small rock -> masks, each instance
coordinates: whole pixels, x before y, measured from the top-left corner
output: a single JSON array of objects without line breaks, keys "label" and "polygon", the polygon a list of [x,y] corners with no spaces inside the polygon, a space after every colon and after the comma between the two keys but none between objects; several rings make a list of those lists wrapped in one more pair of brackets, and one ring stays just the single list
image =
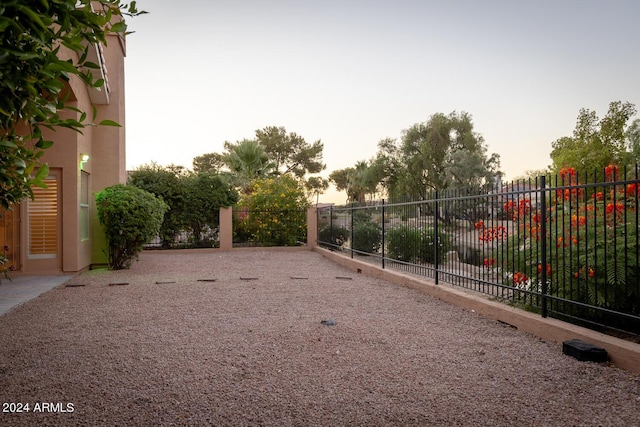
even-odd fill
[{"label": "small rock", "polygon": [[325,319],[327,320],[322,320],[320,323],[326,326],[335,326],[337,324],[335,320],[331,319]]}]

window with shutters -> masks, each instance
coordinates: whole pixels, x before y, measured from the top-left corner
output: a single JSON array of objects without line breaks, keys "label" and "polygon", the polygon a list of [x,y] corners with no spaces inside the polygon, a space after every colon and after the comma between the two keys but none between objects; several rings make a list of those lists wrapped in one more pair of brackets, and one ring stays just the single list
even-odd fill
[{"label": "window with shutters", "polygon": [[48,188],[34,188],[34,198],[28,204],[28,238],[29,236],[28,248],[29,258],[35,259],[42,258],[57,258],[58,236],[58,183],[55,176],[49,176],[44,181]]}]

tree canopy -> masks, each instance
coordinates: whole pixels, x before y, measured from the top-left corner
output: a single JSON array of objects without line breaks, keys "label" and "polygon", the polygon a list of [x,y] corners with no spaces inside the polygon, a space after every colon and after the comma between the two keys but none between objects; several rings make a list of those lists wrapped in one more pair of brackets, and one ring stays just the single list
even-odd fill
[{"label": "tree canopy", "polygon": [[461,188],[481,190],[494,185],[496,179],[501,178],[499,154],[490,154],[482,136],[474,131],[471,116],[466,112],[459,113],[453,112],[447,115],[441,113],[433,114],[427,122],[415,124],[403,132],[402,137],[399,141],[391,138],[385,138],[379,142],[376,157],[368,161],[358,161],[354,167],[333,171],[329,177],[339,191],[345,190],[350,201],[363,203],[367,194],[373,196],[383,190],[392,198],[413,197],[423,197],[426,192],[433,189]]},{"label": "tree canopy", "polygon": [[[90,120],[88,113],[71,106],[68,101],[70,93],[67,82],[75,76],[90,87],[100,89],[105,85],[102,79],[94,79],[91,69],[99,66],[87,60],[90,45],[96,43],[106,44],[108,33],[126,33],[127,26],[122,17],[139,15],[135,1],[125,5],[119,0],[59,0],[55,1],[12,0],[1,3],[0,28],[2,35],[0,42],[0,206],[6,208],[28,196],[33,196],[32,185],[42,186],[48,170],[43,164],[36,176],[32,176],[41,156],[54,143],[43,138],[42,129],[62,127],[80,130],[95,119],[95,112]],[[77,59],[63,59],[60,53],[63,48],[76,53]],[[113,121],[105,120],[98,124],[115,125]],[[76,113],[70,117],[62,114],[64,110]]]},{"label": "tree canopy", "polygon": [[215,229],[219,222],[219,207],[230,206],[238,202],[238,193],[233,189],[228,176],[209,171],[197,173],[189,171],[182,167],[173,165],[161,166],[155,163],[151,163],[140,167],[130,174],[128,183],[139,188],[147,191],[159,197],[168,205],[169,209],[165,214],[159,232],[163,247],[170,247],[175,241],[176,236],[183,231],[190,231],[195,244],[202,242],[205,231]]},{"label": "tree canopy", "polygon": [[443,189],[455,187],[476,187],[479,191],[482,187],[493,185],[495,177],[500,176],[499,154],[488,155],[483,136],[474,131],[471,115],[465,112],[457,113],[455,111],[447,115],[436,113],[425,123],[418,123],[404,131],[399,148],[399,154],[401,173],[395,181],[394,186],[388,189],[391,194],[420,195],[431,189]]},{"label": "tree canopy", "polygon": [[225,162],[224,155],[220,153],[209,153],[194,157],[192,164],[194,173],[207,172],[218,172],[222,170],[225,166]]},{"label": "tree canopy", "polygon": [[284,127],[269,126],[261,130],[256,130],[256,141],[260,143],[264,148],[269,158],[273,161],[275,170],[279,173],[289,173],[299,178],[301,178],[308,174],[315,174],[321,172],[326,167],[322,162],[323,143],[319,140],[311,144],[307,143],[305,139],[293,132],[287,133]]},{"label": "tree canopy", "polygon": [[207,170],[231,175],[238,188],[244,191],[251,191],[248,186],[254,179],[273,177],[281,175],[289,175],[301,181],[311,194],[318,194],[328,187],[327,181],[317,176],[311,176],[321,172],[326,166],[322,163],[323,145],[319,139],[311,144],[306,142],[304,138],[293,132],[288,133],[284,127],[269,126],[255,131],[256,135],[254,139],[244,139],[235,143],[224,142],[224,153],[209,153],[198,156],[193,159],[194,171],[199,172]]},{"label": "tree canopy", "polygon": [[175,240],[175,236],[182,230],[185,224],[184,214],[187,209],[186,200],[187,196],[187,192],[182,179],[184,175],[184,169],[178,166],[171,165],[166,167],[161,166],[155,163],[151,163],[140,167],[132,172],[129,176],[128,183],[134,186],[144,190],[157,196],[167,204],[169,208],[165,214],[159,232],[164,247],[168,247]]},{"label": "tree canopy", "polygon": [[560,138],[552,143],[552,151],[550,155],[553,162],[553,170],[557,173],[564,167],[572,167],[579,171],[590,174],[596,171],[601,171],[610,164],[625,165],[638,160],[634,153],[634,145],[638,138],[636,123],[628,124],[629,120],[636,114],[635,105],[628,102],[615,101],[610,103],[607,114],[601,120],[595,112],[588,109],[580,109],[573,135]]},{"label": "tree canopy", "polygon": [[225,153],[222,157],[225,164],[241,187],[245,186],[254,179],[274,175],[276,169],[274,163],[269,157],[265,149],[258,141],[245,139],[234,144],[225,141]]}]

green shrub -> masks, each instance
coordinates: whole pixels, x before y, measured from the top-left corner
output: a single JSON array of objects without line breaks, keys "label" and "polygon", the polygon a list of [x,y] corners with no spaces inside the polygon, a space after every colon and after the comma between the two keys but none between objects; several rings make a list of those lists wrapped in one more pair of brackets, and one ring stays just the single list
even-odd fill
[{"label": "green shrub", "polygon": [[[422,229],[421,238],[421,245],[423,249],[422,254],[422,261],[429,263],[435,263],[435,258],[434,247],[436,243],[436,238],[435,231],[432,227]],[[437,239],[439,256],[440,261],[444,259],[445,254],[452,249],[452,244],[449,235],[442,231],[440,231]]]},{"label": "green shrub", "polygon": [[163,201],[152,194],[136,187],[118,184],[103,190],[96,195],[96,199],[99,221],[103,225],[107,240],[108,250],[108,260],[109,268],[115,270],[129,268],[132,260],[142,250],[143,246],[157,236],[168,207]]},{"label": "green shrub", "polygon": [[[435,232],[433,228],[417,228],[404,225],[393,228],[387,232],[386,240],[388,257],[394,259],[406,262],[415,263],[421,262],[434,263],[435,259],[434,247],[435,243]],[[440,231],[438,241],[439,259],[443,259],[445,254],[451,249],[451,245],[449,237],[446,233]]]},{"label": "green shrub", "polygon": [[160,198],[167,204],[169,209],[163,219],[159,233],[162,243],[162,248],[169,249],[181,231],[189,227],[187,213],[192,212],[193,208],[187,205],[187,197],[192,192],[186,186],[184,171],[178,167],[172,166],[161,166],[152,162],[151,164],[142,166],[135,170],[129,175],[128,184],[149,192]]},{"label": "green shrub", "polygon": [[421,259],[420,255],[421,247],[420,236],[421,234],[418,228],[402,225],[388,230],[386,237],[387,251],[387,257],[405,262],[415,263]]},{"label": "green shrub", "polygon": [[352,248],[355,250],[370,253],[377,253],[380,249],[382,241],[382,237],[381,228],[378,224],[370,222],[359,221],[354,223],[353,228],[353,237]]},{"label": "green shrub", "polygon": [[260,179],[253,181],[250,193],[244,195],[240,203],[243,213],[234,226],[234,231],[237,239],[244,235],[249,236],[249,241],[262,246],[294,246],[306,243],[307,234],[306,210],[309,205],[304,186],[296,179],[288,175],[282,175],[274,178]]},{"label": "green shrub", "polygon": [[342,247],[346,241],[348,241],[350,234],[349,230],[343,227],[332,227],[329,226],[322,228],[319,232],[318,238],[320,246],[325,247],[330,249],[334,249]]}]

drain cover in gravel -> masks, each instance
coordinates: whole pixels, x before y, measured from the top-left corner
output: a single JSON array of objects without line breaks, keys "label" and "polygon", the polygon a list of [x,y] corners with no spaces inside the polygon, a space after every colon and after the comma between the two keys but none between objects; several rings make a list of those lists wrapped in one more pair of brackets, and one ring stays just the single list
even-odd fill
[{"label": "drain cover in gravel", "polygon": [[216,282],[217,279],[199,279],[196,281],[201,282]]},{"label": "drain cover in gravel", "polygon": [[325,319],[327,320],[322,320],[320,323],[326,326],[334,326],[338,323],[335,320],[331,319]]},{"label": "drain cover in gravel", "polygon": [[298,276],[290,276],[291,279],[296,280],[308,280],[308,277]]},{"label": "drain cover in gravel", "polygon": [[83,287],[86,285],[84,284],[66,284],[65,287]]},{"label": "drain cover in gravel", "polygon": [[159,284],[173,284],[177,282],[173,281],[157,281],[154,283]]},{"label": "drain cover in gravel", "polygon": [[122,282],[120,283],[109,283],[108,286],[125,286],[130,284],[127,282]]},{"label": "drain cover in gravel", "polygon": [[250,281],[251,280],[258,280],[258,278],[256,277],[240,277],[240,280]]},{"label": "drain cover in gravel", "polygon": [[345,280],[352,280],[352,277],[344,276],[336,276],[336,279]]}]

